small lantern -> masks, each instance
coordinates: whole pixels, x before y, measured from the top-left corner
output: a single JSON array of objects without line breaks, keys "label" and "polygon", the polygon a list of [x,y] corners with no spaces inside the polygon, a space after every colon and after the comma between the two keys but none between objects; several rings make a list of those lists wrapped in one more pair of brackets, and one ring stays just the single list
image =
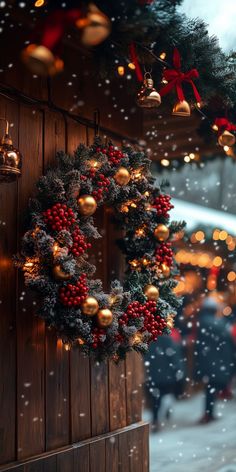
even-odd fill
[{"label": "small lantern", "polygon": [[22,157],[18,149],[13,146],[12,140],[9,134],[9,122],[4,118],[0,118],[0,120],[4,120],[6,122],[6,126],[5,133],[1,140],[0,147],[0,182],[11,182],[16,180],[21,174],[22,161]]}]

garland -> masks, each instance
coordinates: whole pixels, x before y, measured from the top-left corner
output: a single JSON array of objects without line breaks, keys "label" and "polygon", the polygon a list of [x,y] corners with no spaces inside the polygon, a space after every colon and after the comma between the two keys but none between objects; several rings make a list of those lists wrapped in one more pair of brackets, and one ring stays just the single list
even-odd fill
[{"label": "garland", "polygon": [[[84,353],[100,360],[107,358],[119,359],[124,357],[126,352],[133,349],[144,354],[148,349],[149,344],[164,332],[168,332],[173,323],[173,317],[181,302],[172,292],[177,282],[171,277],[177,273],[171,247],[171,236],[183,227],[183,223],[169,223],[169,212],[172,207],[169,196],[163,194],[160,187],[155,186],[150,173],[150,161],[143,152],[136,151],[129,146],[120,150],[109,143],[104,146],[97,137],[91,147],[80,145],[72,157],[60,151],[57,155],[57,166],[47,171],[46,175],[41,177],[37,185],[38,191],[37,198],[30,201],[31,228],[23,235],[21,255],[16,258],[16,265],[23,270],[26,286],[40,294],[40,305],[37,314],[44,319],[47,325],[54,328],[68,350],[72,344],[77,344]],[[112,282],[109,295],[103,292],[101,280],[96,280],[92,278],[96,268],[87,260],[92,240],[101,237],[94,225],[93,215],[97,207],[102,205],[108,205],[113,208],[114,216],[119,227],[124,229],[124,238],[118,243],[126,257],[127,267],[123,288],[118,280]]]}]

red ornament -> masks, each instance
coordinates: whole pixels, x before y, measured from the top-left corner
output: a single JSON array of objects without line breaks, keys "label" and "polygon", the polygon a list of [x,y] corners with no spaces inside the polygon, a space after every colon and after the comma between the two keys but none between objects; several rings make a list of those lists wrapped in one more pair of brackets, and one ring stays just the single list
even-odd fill
[{"label": "red ornament", "polygon": [[143,317],[144,319],[144,325],[140,332],[144,332],[147,331],[151,334],[150,341],[155,341],[159,335],[161,335],[166,326],[166,321],[161,316],[157,314],[157,305],[156,301],[148,301],[143,305],[137,301],[129,304],[126,311],[119,320],[120,326],[128,325],[130,320]]},{"label": "red ornament", "polygon": [[106,333],[105,329],[97,327],[93,328],[92,331],[93,341],[92,346],[95,350],[96,349],[103,344],[104,340],[104,335],[105,337]]},{"label": "red ornament", "polygon": [[70,250],[71,253],[76,257],[78,257],[85,253],[87,249],[91,248],[91,243],[88,243],[87,244],[86,239],[82,233],[81,232],[79,228],[76,228],[73,232],[72,234],[73,244]]},{"label": "red ornament", "polygon": [[157,197],[156,198],[153,204],[153,207],[156,208],[158,216],[166,218],[169,218],[169,212],[174,206],[170,203],[171,199],[171,196],[162,194]]},{"label": "red ornament", "polygon": [[79,278],[76,284],[70,284],[70,283],[65,286],[61,287],[59,290],[59,299],[62,304],[69,307],[74,307],[79,306],[83,303],[86,298],[88,294],[88,288],[86,282],[86,274],[82,274]]},{"label": "red ornament", "polygon": [[156,260],[159,266],[161,264],[166,264],[170,268],[173,262],[173,252],[171,248],[171,243],[169,242],[164,242],[160,244],[156,251]]},{"label": "red ornament", "polygon": [[169,83],[160,90],[160,95],[163,96],[167,95],[170,91],[176,88],[177,95],[180,102],[185,101],[185,98],[182,86],[182,82],[188,82],[192,87],[197,103],[201,103],[201,98],[195,85],[193,80],[199,78],[199,74],[196,69],[192,69],[188,72],[184,73],[181,70],[180,54],[177,48],[174,48],[173,61],[174,69],[168,69],[164,70],[163,74],[163,78]]},{"label": "red ornament", "polygon": [[64,229],[69,229],[76,221],[75,216],[73,210],[66,205],[65,204],[57,203],[50,208],[43,212],[44,221],[50,226],[53,231],[60,231]]},{"label": "red ornament", "polygon": [[93,197],[98,201],[102,199],[105,192],[106,193],[108,191],[110,183],[109,179],[104,176],[104,174],[99,174],[99,175],[93,185],[97,189],[92,192]]}]

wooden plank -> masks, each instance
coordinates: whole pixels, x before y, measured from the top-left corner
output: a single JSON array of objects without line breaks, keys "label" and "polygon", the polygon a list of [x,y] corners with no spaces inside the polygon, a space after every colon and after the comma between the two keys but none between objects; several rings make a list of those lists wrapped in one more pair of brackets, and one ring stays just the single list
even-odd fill
[{"label": "wooden plank", "polygon": [[58,454],[57,459],[57,467],[56,471],[59,472],[73,472],[74,470],[74,451],[72,450],[68,451],[66,451],[62,453]]},{"label": "wooden plank", "polygon": [[126,388],[127,396],[127,424],[135,423],[141,420],[142,412],[142,372],[143,366],[141,357],[135,352],[130,352],[132,353],[128,353],[126,361],[126,374],[127,390]]},{"label": "wooden plank", "polygon": [[89,449],[89,445],[84,445],[86,446],[78,447],[78,448],[74,450],[74,472],[90,472],[90,459],[89,455],[90,453]]},{"label": "wooden plank", "polygon": [[91,406],[92,428],[92,436],[96,436],[109,431],[109,410],[108,387],[108,370],[107,361],[100,364],[93,361],[91,361]]},{"label": "wooden plank", "polygon": [[90,444],[90,472],[105,472],[106,468],[106,453],[105,440],[100,440]]},{"label": "wooden plank", "polygon": [[85,357],[80,353],[78,348],[74,347],[71,352],[71,420],[72,442],[76,442],[90,437],[91,433],[91,423],[90,400],[90,366],[89,359]]},{"label": "wooden plank", "polygon": [[130,472],[130,460],[129,453],[130,455],[129,448],[129,434],[128,432],[124,432],[119,435],[119,472]]},{"label": "wooden plank", "polygon": [[80,144],[86,144],[86,127],[82,125],[79,124],[73,120],[68,119],[70,120],[67,120],[67,152],[73,154],[74,152]]},{"label": "wooden plank", "polygon": [[106,441],[106,472],[119,472],[119,439],[118,435],[116,436],[112,436],[108,439]]},{"label": "wooden plank", "polygon": [[129,432],[129,444],[130,448],[129,452],[130,460],[130,470],[133,472],[143,472],[143,461],[142,440],[142,436],[143,432],[141,428],[137,428],[132,431]]},{"label": "wooden plank", "polygon": [[[12,183],[0,183],[0,282],[0,310],[1,314],[0,319],[0,335],[1,339],[0,348],[0,377],[1,381],[0,388],[0,464],[10,461],[15,460],[15,432],[16,424],[15,420],[16,388],[16,333],[15,328],[16,294],[16,272],[12,263],[12,256],[16,251],[17,241],[15,228],[17,223],[17,182]],[[9,121],[11,126],[10,131],[15,146],[18,147],[18,116],[19,108],[17,104],[0,98],[1,115],[6,116]],[[1,130],[5,126],[1,121]]]},{"label": "wooden plank", "polygon": [[55,332],[46,330],[47,331],[46,342],[46,450],[51,450],[60,447],[69,443],[69,405],[70,401],[69,394],[69,354],[63,347],[62,341],[57,339]]},{"label": "wooden plank", "polygon": [[125,362],[121,361],[117,366],[113,361],[109,361],[109,397],[110,419],[110,431],[124,427],[126,424],[126,385]]},{"label": "wooden plank", "polygon": [[[17,357],[18,361],[17,372],[17,446],[18,458],[21,459],[44,451],[45,442],[44,429],[44,323],[34,316],[34,311],[36,302],[35,297],[27,293],[24,296],[25,290],[22,274],[19,274],[19,292],[20,300],[17,315]],[[33,111],[27,107],[21,106],[20,112],[19,141],[19,147],[24,157],[24,168],[22,176],[19,182],[19,233],[23,233],[24,223],[24,219],[23,215],[27,208],[28,198],[32,195],[35,183],[42,172],[42,117],[40,112]]]},{"label": "wooden plank", "polygon": [[148,472],[149,470],[149,424],[145,424],[142,428],[141,437],[142,435],[142,458],[143,456],[142,463],[143,468],[142,471],[144,472]]},{"label": "wooden plank", "polygon": [[[69,391],[69,358],[68,354],[63,348],[61,341],[58,342],[54,331],[50,331],[46,328],[46,450],[51,450],[62,446],[68,444],[69,440],[69,406],[70,402]],[[65,150],[66,143],[65,128],[65,122],[61,115],[51,112],[46,112],[44,122],[44,169],[55,164],[55,156],[58,150]]]}]

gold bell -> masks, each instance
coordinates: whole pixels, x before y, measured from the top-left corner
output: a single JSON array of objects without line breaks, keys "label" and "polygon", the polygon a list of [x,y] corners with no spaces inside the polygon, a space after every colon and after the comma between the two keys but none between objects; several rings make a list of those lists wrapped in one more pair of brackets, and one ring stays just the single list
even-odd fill
[{"label": "gold bell", "polygon": [[88,7],[87,16],[82,18],[78,19],[76,23],[77,28],[82,30],[81,40],[82,44],[88,47],[95,46],[99,44],[105,40],[109,35],[111,31],[111,23],[109,18],[102,12],[98,8],[95,4],[89,3]]},{"label": "gold bell", "polygon": [[42,45],[30,44],[22,52],[22,59],[23,61],[31,71],[33,73],[42,76],[46,76],[50,75],[51,76],[55,75],[63,70],[64,64],[62,60],[54,55],[51,50],[46,47]]},{"label": "gold bell", "polygon": [[186,117],[191,115],[191,111],[190,106],[188,102],[184,100],[185,101],[180,101],[175,104],[172,113],[172,115],[177,116],[181,116]]},{"label": "gold bell", "polygon": [[230,132],[226,130],[218,137],[218,142],[220,146],[225,147],[223,146],[228,146],[230,147],[234,145],[236,140],[234,135]]},{"label": "gold bell", "polygon": [[0,182],[11,182],[17,179],[21,174],[22,161],[22,157],[19,151],[15,148],[14,148],[12,140],[9,134],[9,122],[4,118],[0,118],[0,119],[5,121],[6,123],[5,135],[2,137],[0,145]]},{"label": "gold bell", "polygon": [[140,91],[137,96],[137,103],[140,107],[147,108],[159,107],[161,103],[161,97],[153,85],[153,81],[150,73],[145,73],[144,80],[143,84]]}]

